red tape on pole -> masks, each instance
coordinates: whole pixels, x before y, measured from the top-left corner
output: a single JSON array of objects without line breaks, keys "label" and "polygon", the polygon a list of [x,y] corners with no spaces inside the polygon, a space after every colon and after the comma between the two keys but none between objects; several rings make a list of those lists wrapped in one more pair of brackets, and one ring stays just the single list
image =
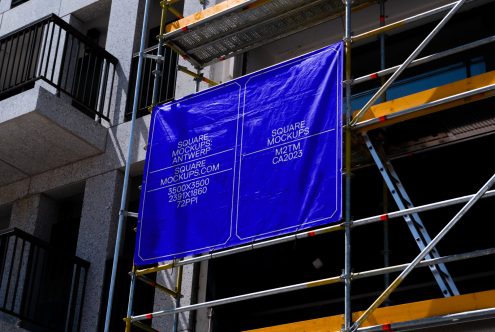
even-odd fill
[{"label": "red tape on pole", "polygon": [[382,325],[382,331],[393,331],[391,325],[392,324],[386,324]]}]

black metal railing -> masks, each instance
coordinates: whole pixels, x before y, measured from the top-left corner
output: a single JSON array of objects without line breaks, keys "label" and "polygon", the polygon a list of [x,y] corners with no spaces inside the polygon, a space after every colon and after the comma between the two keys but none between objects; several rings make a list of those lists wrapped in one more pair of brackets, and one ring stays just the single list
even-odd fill
[{"label": "black metal railing", "polygon": [[[164,47],[164,60],[162,63],[162,73],[159,78],[159,80],[157,104],[166,102],[172,100],[175,94],[175,87],[177,72],[177,65],[178,63],[177,54],[167,47]],[[152,104],[153,85],[157,60],[153,58],[144,58],[143,62],[140,93],[138,101],[138,106],[137,117],[149,114],[148,109]],[[138,66],[139,54],[134,54],[131,65],[131,74],[129,82],[129,96],[126,107],[125,121],[130,121],[132,114],[132,108],[134,100],[134,92]],[[145,54],[157,56],[157,46],[146,49]]]},{"label": "black metal railing", "polygon": [[13,8],[19,5],[28,1],[30,0],[12,0],[11,4],[11,8]]},{"label": "black metal railing", "polygon": [[110,100],[112,96],[115,67],[118,62],[116,58],[54,14],[52,14],[17,30],[12,32],[0,38],[0,100],[34,87],[34,82],[41,79],[65,94],[72,98],[72,105],[91,117],[109,120]]},{"label": "black metal railing", "polygon": [[33,236],[15,228],[0,233],[0,311],[17,317],[28,326],[36,326],[51,331],[79,331],[89,263],[77,257],[68,255],[53,248],[47,243]]}]

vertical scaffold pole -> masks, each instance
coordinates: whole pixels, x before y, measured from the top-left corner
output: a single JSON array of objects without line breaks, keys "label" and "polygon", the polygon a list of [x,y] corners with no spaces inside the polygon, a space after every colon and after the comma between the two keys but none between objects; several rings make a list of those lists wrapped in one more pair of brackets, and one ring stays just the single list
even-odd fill
[{"label": "vertical scaffold pole", "polygon": [[[389,236],[389,224],[385,222],[383,225],[383,255],[384,267],[388,267],[390,263]],[[380,47],[380,70],[386,69],[385,42],[385,34],[386,33],[382,32],[379,37]],[[385,0],[380,0],[379,7],[379,19],[380,27],[385,26]],[[388,212],[388,189],[385,182],[383,182],[383,212],[384,214]],[[384,290],[388,287],[390,283],[390,276],[388,273],[384,275]],[[387,98],[385,93],[381,98],[382,102],[386,102]],[[385,84],[385,77],[381,77],[381,85]]]},{"label": "vertical scaffold pole", "polygon": [[345,130],[345,170],[346,174],[345,179],[345,248],[344,283],[345,293],[344,326],[343,330],[346,332],[349,331],[352,323],[351,296],[351,129],[350,122],[352,117],[351,96],[351,4],[352,0],[345,0],[345,34],[344,38],[345,48],[345,68],[346,114],[345,119],[346,123]]},{"label": "vertical scaffold pole", "polygon": [[[177,294],[175,300],[175,308],[179,308],[181,305],[181,300],[180,302],[182,291],[182,285],[183,267],[185,266],[178,266],[177,269],[176,283],[175,290]],[[175,313],[174,315],[173,326],[173,332],[178,332],[179,320],[179,313]]]},{"label": "vertical scaffold pole", "polygon": [[158,39],[157,61],[156,63],[154,77],[152,99],[152,104],[153,106],[157,104],[159,97],[159,92],[160,84],[163,73],[162,74],[163,69],[164,55],[163,56],[164,50],[163,36],[165,33],[165,29],[167,21],[168,8],[169,4],[166,0],[159,3],[162,9],[161,14],[160,29]]},{"label": "vertical scaffold pole", "polygon": [[[104,332],[108,332],[109,330],[112,307],[114,294],[117,269],[119,255],[126,214],[125,212],[131,164],[133,155],[134,134],[134,130],[140,92],[142,72],[143,62],[143,54],[145,46],[146,34],[148,27],[148,17],[150,0],[146,0],[143,18],[143,22],[140,45],[138,65],[135,88],[131,121],[129,142],[124,174],[123,185],[116,238],[112,268],[111,278],[107,303]],[[132,303],[130,305],[132,308]]]},{"label": "vertical scaffold pole", "polygon": [[129,297],[127,311],[125,321],[125,332],[131,332],[131,320],[133,303],[136,279],[135,270],[136,270],[134,266],[133,267],[131,273],[131,279],[129,293]]}]

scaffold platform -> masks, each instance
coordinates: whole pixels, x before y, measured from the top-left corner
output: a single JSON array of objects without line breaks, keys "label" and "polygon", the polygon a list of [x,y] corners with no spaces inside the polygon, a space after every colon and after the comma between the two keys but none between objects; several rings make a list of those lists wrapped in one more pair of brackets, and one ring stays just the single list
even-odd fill
[{"label": "scaffold platform", "polygon": [[[336,18],[344,14],[344,6],[340,0],[227,0],[197,13],[180,19],[166,26],[163,38],[167,45],[174,49],[197,67],[203,67],[272,42],[282,38]],[[353,5],[353,11],[377,2],[366,0],[354,0]]]}]

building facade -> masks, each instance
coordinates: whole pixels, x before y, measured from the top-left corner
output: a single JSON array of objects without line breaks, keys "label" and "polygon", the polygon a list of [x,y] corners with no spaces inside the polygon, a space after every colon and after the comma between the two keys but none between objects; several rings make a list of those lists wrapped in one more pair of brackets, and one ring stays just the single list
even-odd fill
[{"label": "building facade", "polygon": [[[129,137],[144,7],[144,1],[116,0],[0,0],[0,331],[103,331]],[[367,131],[393,163],[413,201],[420,205],[475,193],[495,170],[491,150],[495,128],[492,90],[488,89],[481,94],[472,94],[407,121],[391,122]],[[344,266],[342,233],[331,233],[308,240],[296,241],[185,266],[182,271],[180,306],[340,275]],[[407,70],[379,102],[388,112],[384,119],[403,103],[415,106],[467,91],[469,87],[482,88],[495,83],[495,41],[494,1],[469,1],[421,53],[420,57],[479,43]],[[343,285],[328,286],[188,312],[151,319],[146,323],[159,331],[244,331],[343,314]],[[345,31],[341,5],[334,4],[337,15],[301,29],[294,28],[275,39],[202,69],[202,74],[220,83],[342,40]],[[377,37],[352,43],[352,79],[359,78],[402,63],[446,13],[441,12]],[[353,272],[410,262],[419,251],[415,239],[402,219],[390,224],[378,224],[353,231]],[[353,220],[398,210],[360,136],[353,137],[352,216]],[[145,57],[139,97],[127,211],[137,212],[149,127],[156,58]],[[353,16],[352,32],[355,36],[389,22],[395,22],[450,3],[442,0],[390,1],[361,1]],[[438,248],[445,256],[495,247],[491,220],[494,212],[489,199],[482,201]],[[167,49],[158,88],[159,102],[177,99],[208,88],[209,84],[185,74],[179,67],[197,71],[188,61]],[[110,331],[123,331],[135,239],[136,219],[127,217],[120,256]],[[486,256],[447,265],[461,295],[493,290],[493,256]],[[444,297],[428,269],[420,269],[385,303],[388,307]],[[178,300],[144,283],[137,283],[133,310],[139,314],[176,307]],[[386,274],[364,281],[356,281],[352,293],[353,311],[364,310],[396,275]],[[161,11],[159,0],[152,0],[146,43],[146,53],[155,56]],[[421,214],[431,235],[435,235],[459,208],[454,206]],[[381,85],[379,78],[353,87],[352,110],[359,110]],[[173,5],[185,17],[224,1],[184,0]],[[494,331],[493,316],[483,316],[483,320],[454,325],[451,331]],[[179,269],[160,271],[149,276],[153,281],[174,290]],[[180,19],[170,14],[167,23]]]}]

